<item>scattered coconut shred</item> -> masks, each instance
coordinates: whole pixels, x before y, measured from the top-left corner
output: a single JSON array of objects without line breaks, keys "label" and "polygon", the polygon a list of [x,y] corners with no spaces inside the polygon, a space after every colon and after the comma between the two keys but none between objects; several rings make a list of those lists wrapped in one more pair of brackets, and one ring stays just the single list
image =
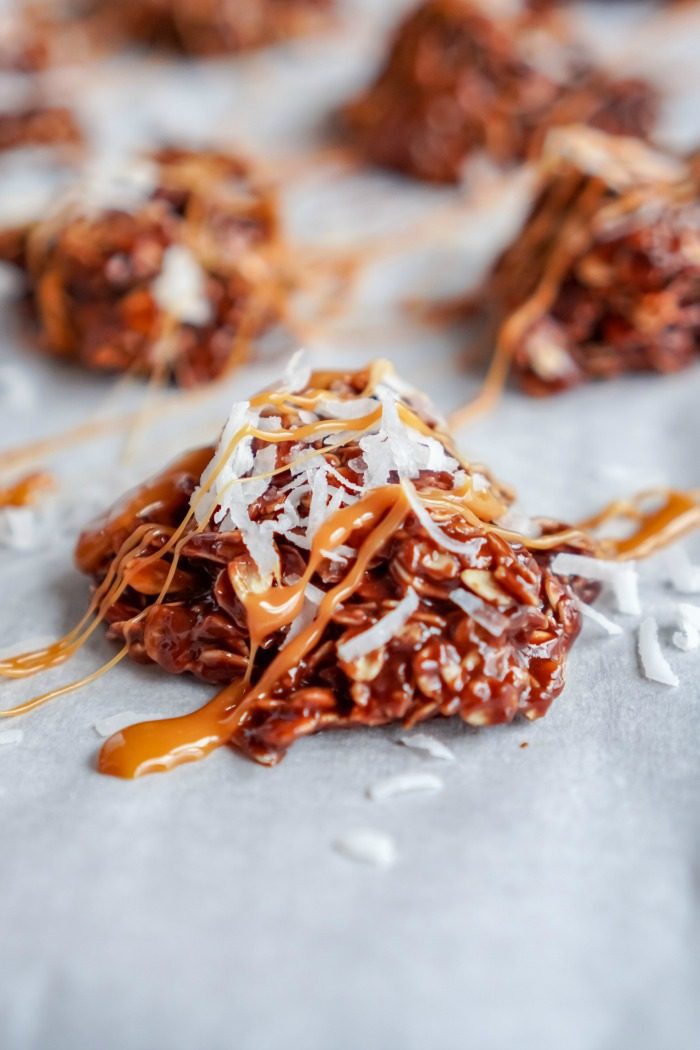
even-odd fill
[{"label": "scattered coconut shred", "polygon": [[395,840],[387,834],[373,829],[357,829],[340,836],[333,844],[334,848],[339,854],[352,861],[374,867],[385,869],[392,867],[398,859],[398,855]]},{"label": "scattered coconut shred", "polygon": [[646,677],[651,680],[667,686],[675,687],[679,686],[679,679],[673,671],[663,653],[659,642],[657,622],[653,616],[647,616],[640,622],[638,637],[638,646],[640,659],[643,671]]},{"label": "scattered coconut shred", "polygon": [[337,646],[338,655],[342,661],[351,662],[357,660],[383,647],[399,632],[419,606],[419,599],[414,589],[409,587],[406,595],[396,606],[393,610],[380,619],[368,629]]},{"label": "scattered coconut shred", "polygon": [[611,620],[592,606],[576,598],[575,603],[582,616],[594,623],[610,636],[620,636],[623,632],[622,627]]},{"label": "scattered coconut shred", "polygon": [[152,285],[152,293],[157,303],[165,313],[177,321],[199,327],[204,326],[211,320],[211,307],[206,295],[206,274],[190,249],[184,245],[175,244],[167,248],[164,254],[161,272]]},{"label": "scattered coconut shred", "polygon": [[609,585],[614,597],[617,609],[621,613],[634,616],[640,615],[642,610],[639,594],[638,575],[635,565],[631,562],[621,563],[606,561],[583,555],[560,553],[553,558],[551,565],[552,571],[563,576],[577,576]]},{"label": "scattered coconut shred", "polygon": [[[398,412],[397,397],[404,393],[404,386],[388,364],[378,362],[379,375],[371,396],[349,400],[329,392],[304,414],[304,424],[333,419],[353,421],[377,412],[377,422],[358,440],[362,458],[358,460],[359,483],[351,482],[333,469],[320,450],[308,450],[308,445],[317,439],[313,434],[300,438],[290,467],[291,479],[286,486],[286,499],[276,518],[253,522],[248,507],[268,489],[270,472],[275,469],[277,452],[275,443],[254,442],[250,429],[277,431],[280,418],[265,416],[248,402],[234,402],[216,452],[202,476],[200,487],[193,494],[191,504],[198,525],[211,519],[225,529],[238,529],[263,581],[274,578],[279,568],[275,537],[279,536],[303,550],[310,550],[319,528],[334,512],[358,502],[367,492],[385,485],[398,473],[412,506],[429,521],[431,533],[445,549],[453,542],[434,524],[415,493],[411,481],[425,470],[451,473],[457,485],[466,480],[466,473],[440,440],[406,425]],[[404,625],[420,603],[417,594],[410,588],[402,600],[376,624],[339,647],[340,659],[351,661],[384,645]],[[311,370],[302,352],[291,360],[278,391],[293,394],[305,389]],[[348,561],[357,553],[351,548],[335,548],[333,559]],[[329,433],[324,442],[330,446],[342,439],[343,434]],[[308,587],[304,595],[312,604],[317,596]],[[308,505],[307,515],[301,509]]]},{"label": "scattered coconut shred", "polygon": [[455,756],[452,750],[434,737],[425,733],[408,733],[399,737],[396,742],[400,745],[417,751],[423,753],[432,758],[443,761],[451,762],[455,761]]},{"label": "scattered coconut shred", "polygon": [[0,731],[0,746],[20,744],[23,739],[23,730],[11,729],[9,730]]},{"label": "scattered coconut shred", "polygon": [[681,547],[675,547],[664,552],[663,560],[667,578],[673,589],[679,593],[688,594],[700,594],[700,566],[693,565],[686,550]]},{"label": "scattered coconut shred", "polygon": [[374,802],[384,802],[399,796],[414,794],[434,794],[442,791],[444,785],[442,779],[434,774],[425,772],[407,772],[388,777],[378,781],[367,788],[367,796]]},{"label": "scattered coconut shred", "polygon": [[687,652],[698,649],[700,645],[700,608],[686,603],[679,603],[677,610],[677,619],[679,630],[675,631],[672,639],[675,646],[682,651]]}]

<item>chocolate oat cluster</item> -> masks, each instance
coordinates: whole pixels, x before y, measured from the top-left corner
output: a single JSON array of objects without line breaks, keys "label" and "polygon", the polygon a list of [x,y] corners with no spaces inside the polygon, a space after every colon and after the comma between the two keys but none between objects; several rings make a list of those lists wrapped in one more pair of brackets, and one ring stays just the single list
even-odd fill
[{"label": "chocolate oat cluster", "polygon": [[49,41],[42,21],[28,5],[19,2],[13,5],[4,5],[0,12],[0,72],[33,73],[44,70],[50,61],[50,52]]},{"label": "chocolate oat cluster", "polygon": [[527,21],[492,17],[487,6],[474,0],[426,0],[398,29],[385,66],[370,89],[344,110],[343,122],[362,153],[374,163],[427,180],[447,183],[461,180],[466,160],[476,151],[484,151],[498,163],[511,164],[539,154],[547,129],[574,122],[600,127],[611,133],[648,136],[656,120],[656,92],[643,80],[614,78],[575,57],[569,60],[562,80],[553,76],[548,63],[539,62],[531,52]]},{"label": "chocolate oat cluster", "polygon": [[552,135],[542,171],[542,185],[536,203],[518,236],[499,260],[482,293],[495,320],[497,350],[510,357],[517,380],[530,394],[547,394],[567,389],[589,379],[606,379],[627,371],[674,372],[687,366],[696,355],[700,341],[700,204],[697,173],[680,161],[651,150],[637,140],[609,137],[588,128],[571,128]]},{"label": "chocolate oat cluster", "polygon": [[332,7],[332,0],[98,0],[98,7],[116,17],[117,24],[127,38],[161,48],[177,50],[187,54],[203,56],[230,53],[262,46],[312,31],[327,17]]},{"label": "chocolate oat cluster", "polygon": [[160,375],[187,387],[216,378],[244,356],[254,339],[281,316],[286,295],[279,272],[279,227],[274,193],[260,184],[250,164],[235,156],[168,148],[129,164],[97,167],[56,211],[26,232],[20,249],[8,232],[6,253],[24,264],[29,281],[32,306],[44,348],[52,354],[94,369]]},{"label": "chocolate oat cluster", "polygon": [[0,152],[25,147],[76,147],[82,143],[82,133],[70,108],[65,106],[33,105],[15,110],[0,111]]},{"label": "chocolate oat cluster", "polygon": [[498,525],[511,501],[505,490],[463,462],[423,401],[405,388],[385,364],[361,372],[308,374],[233,409],[217,450],[208,447],[182,458],[84,532],[77,547],[77,565],[102,588],[121,575],[125,585],[104,611],[111,637],[125,643],[132,658],[224,686],[246,676],[250,687],[244,715],[229,740],[259,762],[273,765],[296,739],[321,729],[402,722],[409,725],[437,716],[459,716],[474,727],[542,716],[563,687],[566,656],[580,629],[580,615],[569,583],[549,570],[551,557],[564,542],[548,535],[555,527],[533,527],[530,540]]}]

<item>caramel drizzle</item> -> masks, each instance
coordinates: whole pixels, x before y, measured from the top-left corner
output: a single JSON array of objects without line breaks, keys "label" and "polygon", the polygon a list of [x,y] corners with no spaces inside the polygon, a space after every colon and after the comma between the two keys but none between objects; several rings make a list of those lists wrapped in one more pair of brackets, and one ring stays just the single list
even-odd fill
[{"label": "caramel drizzle", "polygon": [[[698,493],[672,490],[654,490],[639,495],[630,500],[614,501],[596,515],[579,523],[578,530],[584,534],[620,519],[632,522],[635,526],[630,536],[622,539],[599,539],[597,545],[600,556],[620,560],[628,560],[648,557],[700,527],[700,505],[698,501]],[[655,507],[645,512],[641,505],[650,500],[662,501]]]},{"label": "caramel drizzle", "polygon": [[[338,511],[324,524],[315,538],[307,571],[299,582],[285,587],[270,587],[261,593],[249,592],[244,601],[250,630],[252,650],[269,635],[290,624],[301,609],[305,588],[326,552],[344,543],[354,530],[370,525],[374,527],[358,552],[357,560],[341,583],[326,593],[314,622],[283,648],[256,685],[246,691],[244,678],[225,688],[202,708],[189,715],[133,725],[116,734],[104,744],[97,763],[99,771],[127,779],[168,770],[203,757],[234,739],[256,701],[267,695],[287,672],[300,663],[320,640],[334,610],[357,589],[372,558],[406,518],[409,508],[400,486],[388,486],[371,493],[355,505]],[[637,521],[637,529],[628,539],[595,541],[599,555],[624,559],[647,556],[700,525],[700,506],[691,493],[669,492],[661,506],[644,514],[634,502],[614,502],[593,518],[573,528],[538,538],[527,537],[488,525],[457,498],[445,498],[444,492],[423,490],[420,495],[424,504],[452,518],[457,511],[472,524],[532,548],[544,550],[590,538],[590,530],[622,517]]]},{"label": "caramel drizzle", "polygon": [[26,507],[34,504],[46,493],[55,488],[55,482],[52,476],[45,472],[36,471],[26,475],[10,485],[0,489],[0,508],[13,507]]},{"label": "caramel drizzle", "polygon": [[[411,512],[403,486],[389,485],[373,491],[351,506],[338,510],[320,528],[313,541],[307,568],[301,580],[286,586],[272,581],[262,590],[249,589],[242,598],[250,630],[250,657],[246,675],[220,692],[211,702],[194,714],[131,726],[106,742],[99,760],[100,771],[127,778],[166,769],[202,757],[235,737],[255,702],[269,693],[286,673],[305,658],[322,636],[336,607],[356,591],[372,558]],[[110,607],[129,585],[137,584],[148,568],[157,568],[148,593],[158,592],[153,604],[160,604],[178,581],[180,552],[192,535],[192,519],[200,502],[205,499],[238,443],[249,435],[270,442],[292,442],[338,431],[362,432],[374,426],[382,411],[378,410],[352,420],[325,420],[272,432],[246,424],[230,440],[206,485],[198,492],[177,529],[145,524],[134,527],[143,509],[161,497],[162,479],[144,487],[126,503],[118,519],[128,534],[80,623],[62,639],[45,648],[0,661],[0,677],[25,677],[66,661],[92,635]],[[673,492],[646,494],[632,501],[618,501],[580,525],[541,537],[525,537],[494,524],[506,509],[495,488],[475,493],[469,478],[459,490],[420,490],[420,499],[438,520],[461,516],[470,525],[532,549],[543,550],[591,539],[591,531],[621,517],[636,523],[634,534],[624,540],[593,540],[597,555],[623,559],[648,555],[700,525],[700,506],[694,493]],[[327,553],[342,545],[354,531],[369,529],[345,578],[323,596],[315,621],[283,647],[256,684],[249,686],[256,650],[273,632],[289,627],[302,608],[305,589]],[[327,388],[348,373],[320,372],[312,376],[312,394],[294,395],[284,391],[267,391],[251,400],[251,407],[312,407],[333,393]],[[109,661],[88,677],[46,693],[0,715],[5,717],[20,714],[96,679],[118,663],[127,653],[126,646]],[[212,456],[209,448],[185,455],[170,469],[200,475]],[[428,427],[406,405],[398,405],[403,422],[433,436],[441,435]],[[379,361],[369,374],[362,397],[371,395],[387,368]],[[641,504],[652,496],[666,500],[653,510],[644,512]],[[287,463],[259,477],[268,477],[290,470]],[[147,553],[157,537],[166,539],[156,552]],[[161,560],[167,554],[173,554],[169,565]],[[195,531],[202,531],[209,522],[205,519]],[[237,478],[234,483],[244,483],[251,478]]]},{"label": "caramel drizzle", "polygon": [[[541,272],[533,290],[527,294],[524,287],[516,288],[515,297],[518,304],[498,331],[495,349],[479,394],[472,401],[452,412],[448,421],[451,429],[458,429],[493,408],[502,397],[516,350],[525,333],[550,309],[556,298],[560,285],[573,261],[582,252],[590,238],[590,224],[596,209],[605,195],[606,187],[601,179],[593,177],[582,180],[574,176],[574,185],[578,184],[579,192],[571,199],[571,179],[565,180],[560,188],[555,187],[554,201],[535,218],[518,248],[517,260],[522,267],[524,258],[529,260],[522,275],[512,275],[508,257],[504,261],[507,277],[500,274],[494,282],[497,299],[501,284],[507,287],[508,276],[519,276],[519,284],[532,281],[532,254],[535,258],[534,267],[541,266]],[[561,224],[552,222],[552,209],[556,213],[561,206],[558,196],[563,196],[571,213]],[[557,231],[555,240],[546,238],[545,233],[549,229]],[[544,259],[536,258],[543,253],[542,241],[544,236]]]},{"label": "caramel drizzle", "polygon": [[677,181],[643,184],[632,188],[614,190],[599,176],[586,174],[565,163],[560,165],[562,173],[549,186],[531,214],[517,243],[503,255],[482,294],[496,302],[496,309],[506,316],[497,329],[495,348],[481,389],[476,398],[451,413],[449,424],[452,429],[458,429],[494,407],[502,396],[516,351],[527,331],[552,308],[566,274],[591,243],[598,229],[638,210],[649,200],[667,199],[672,202],[690,199],[698,192],[695,183],[687,176]]},{"label": "caramel drizzle", "polygon": [[[143,570],[172,551],[173,559],[154,604],[162,603],[176,576],[181,547],[189,538],[187,530],[198,506],[210,491],[238,443],[250,433],[263,439],[281,442],[301,437],[314,437],[333,430],[362,430],[374,424],[380,416],[378,412],[360,419],[343,421],[321,420],[297,429],[269,433],[247,425],[232,437],[209,481],[196,496],[182,522],[158,551],[147,555],[149,544],[161,527],[141,526],[129,537],[113,561],[105,579],[96,592],[85,615],[73,630],[51,645],[0,661],[0,677],[24,678],[64,663],[87,642],[104,618],[108,609]],[[10,717],[27,712],[59,696],[82,687],[126,655],[125,648],[118,656],[93,675],[40,695],[25,703],[1,712],[0,717]],[[121,516],[125,528],[131,528],[142,508],[158,499],[160,487],[157,481],[140,489],[132,502],[128,503]],[[210,456],[210,449],[184,455],[173,468],[201,474]],[[254,401],[258,405],[287,398],[283,391],[276,395],[261,394]],[[372,370],[366,389],[375,387],[386,365]],[[259,477],[270,477],[288,470],[288,463]],[[235,479],[240,484],[250,479]],[[204,522],[197,531],[206,527]]]},{"label": "caramel drizzle", "polygon": [[[355,561],[343,580],[325,594],[314,621],[281,650],[256,684],[245,693],[244,681],[238,680],[218,693],[207,705],[190,715],[136,724],[117,733],[104,744],[98,760],[98,771],[120,777],[133,778],[149,773],[167,771],[183,763],[200,759],[231,740],[256,701],[267,695],[285,674],[304,659],[320,639],[338,605],[349,598],[359,586],[372,559],[401,525],[408,513],[408,505],[400,486],[387,486],[369,494],[355,505],[338,512],[322,526],[314,540],[309,568],[298,584],[285,588],[272,588],[247,604],[251,637],[264,638],[280,627],[289,624],[298,611],[305,586],[326,551],[339,547],[356,529],[374,526],[360,547]],[[277,597],[276,591],[283,591],[283,597]]]}]

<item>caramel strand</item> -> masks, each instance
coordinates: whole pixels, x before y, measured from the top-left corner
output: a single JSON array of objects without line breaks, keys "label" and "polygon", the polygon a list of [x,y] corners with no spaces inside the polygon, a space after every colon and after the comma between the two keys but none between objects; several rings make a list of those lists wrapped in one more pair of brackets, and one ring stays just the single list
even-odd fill
[{"label": "caramel strand", "polygon": [[[224,689],[201,709],[189,715],[137,724],[124,729],[105,742],[99,755],[98,768],[100,772],[128,779],[151,773],[167,771],[183,763],[198,760],[231,740],[252,705],[271,690],[284,674],[303,659],[320,638],[337,606],[351,596],[358,587],[371,560],[400,525],[408,513],[408,505],[399,486],[389,486],[371,493],[359,503],[335,514],[319,531],[313,545],[312,560],[317,565],[323,551],[339,546],[355,528],[361,528],[385,514],[383,520],[375,526],[358,551],[356,560],[344,579],[325,594],[314,622],[281,650],[255,686],[242,696],[240,681]],[[301,582],[293,587],[294,594],[287,601],[267,607],[263,599],[250,606],[251,636],[263,637],[279,625],[291,622],[297,592],[303,597]],[[270,602],[278,588],[270,588],[265,596]],[[342,522],[338,523],[338,514],[343,514]]]},{"label": "caramel strand", "polygon": [[[634,521],[637,525],[629,536],[622,539],[598,539],[601,556],[623,561],[648,557],[700,527],[700,504],[696,493],[672,490],[656,490],[635,497],[630,501],[614,501],[596,515],[580,523],[578,529],[586,534],[619,519]],[[648,511],[641,510],[640,504],[650,499],[662,500],[659,505]]]},{"label": "caramel strand", "polygon": [[24,507],[33,505],[46,493],[52,491],[55,487],[55,481],[51,474],[41,471],[36,471],[28,474],[11,484],[0,489],[0,508],[11,507]]},{"label": "caramel strand", "polygon": [[[588,238],[589,219],[605,192],[605,184],[599,179],[591,178],[585,184],[573,208],[573,213],[557,231],[557,239],[544,263],[542,274],[534,290],[508,318],[503,324],[497,336],[495,350],[480,392],[474,399],[453,412],[448,419],[449,428],[456,430],[495,407],[503,393],[516,349],[523,334],[545,315],[555,298],[560,284],[567,270]],[[527,280],[531,271],[527,268]]]}]

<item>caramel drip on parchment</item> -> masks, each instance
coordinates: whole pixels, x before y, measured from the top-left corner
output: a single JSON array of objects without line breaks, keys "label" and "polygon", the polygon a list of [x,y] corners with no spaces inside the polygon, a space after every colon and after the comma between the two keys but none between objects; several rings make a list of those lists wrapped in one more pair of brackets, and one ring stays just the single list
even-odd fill
[{"label": "caramel drip on parchment", "polygon": [[[601,557],[626,560],[648,557],[700,527],[700,506],[697,493],[672,490],[657,490],[649,493],[643,493],[631,500],[619,500],[613,502],[596,515],[580,523],[577,527],[581,532],[590,533],[615,520],[623,519],[635,522],[636,526],[630,536],[620,539],[598,539],[597,544]],[[640,504],[655,498],[662,501],[652,509],[644,511]]]},{"label": "caramel drip on parchment", "polygon": [[48,492],[55,488],[55,481],[49,473],[36,471],[26,475],[15,482],[0,489],[0,508],[13,507],[25,507],[35,504],[43,494]]},{"label": "caramel drip on parchment", "polygon": [[[255,685],[242,696],[243,684],[240,680],[225,688],[200,710],[185,716],[136,724],[114,735],[103,746],[97,763],[100,772],[124,778],[134,778],[150,773],[167,771],[181,764],[197,760],[230,741],[254,703],[266,695],[289,670],[301,662],[319,641],[337,606],[351,596],[360,584],[374,556],[398,529],[408,513],[408,504],[400,486],[387,486],[371,493],[356,504],[337,513],[319,529],[313,544],[310,566],[318,564],[323,552],[340,546],[354,530],[372,525],[372,530],[359,548],[356,559],[344,579],[325,594],[314,621],[282,649]],[[248,607],[251,637],[265,637],[281,626],[289,624],[298,610],[297,604],[312,570],[290,588],[271,588]],[[277,591],[289,592],[275,601]]]}]

